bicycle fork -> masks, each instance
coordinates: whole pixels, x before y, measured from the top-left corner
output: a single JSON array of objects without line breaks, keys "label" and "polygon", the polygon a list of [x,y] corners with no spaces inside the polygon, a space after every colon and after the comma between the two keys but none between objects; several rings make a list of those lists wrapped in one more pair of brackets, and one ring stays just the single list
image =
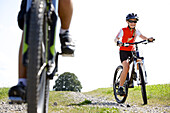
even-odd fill
[{"label": "bicycle fork", "polygon": [[137,85],[141,85],[140,79],[139,75],[140,77],[139,70],[139,65],[137,64],[141,64],[142,72],[144,77],[145,83],[146,85],[147,83],[147,74],[145,68],[144,62],[144,58],[142,56],[141,58],[135,59],[134,62],[134,70],[137,76]]}]

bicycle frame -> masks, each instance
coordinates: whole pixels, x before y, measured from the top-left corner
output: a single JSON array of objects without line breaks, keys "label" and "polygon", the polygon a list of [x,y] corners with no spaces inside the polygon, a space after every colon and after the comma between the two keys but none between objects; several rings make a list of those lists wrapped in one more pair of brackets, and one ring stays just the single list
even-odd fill
[{"label": "bicycle frame", "polygon": [[[133,62],[132,72],[134,72],[135,72],[137,79],[136,77],[137,81],[137,85],[140,85],[140,82],[139,77],[140,79],[139,74],[139,63],[143,69],[142,69],[144,74],[145,80],[144,78],[146,84],[147,82],[147,75],[144,62],[144,57],[140,57],[139,54],[139,52],[137,44],[135,44],[135,48],[136,48],[135,54],[133,54],[133,58],[132,62]],[[131,80],[133,76],[132,77],[132,73],[131,74],[130,80]]]}]

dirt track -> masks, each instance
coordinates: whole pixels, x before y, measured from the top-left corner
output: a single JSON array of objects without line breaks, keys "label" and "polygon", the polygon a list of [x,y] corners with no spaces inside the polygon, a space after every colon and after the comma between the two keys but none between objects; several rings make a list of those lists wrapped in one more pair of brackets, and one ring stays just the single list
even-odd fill
[{"label": "dirt track", "polygon": [[[96,97],[89,95],[84,94],[75,92],[70,92],[68,93],[64,93],[64,96],[68,98],[72,98],[74,100],[73,103],[77,104],[85,100],[86,99],[91,101],[91,104],[85,105],[88,106],[99,107],[112,108],[112,107],[120,109],[120,113],[121,112],[125,113],[124,112],[128,113],[130,112],[134,112],[139,113],[137,112],[144,113],[170,113],[170,106],[151,106],[147,105],[143,106],[134,105],[126,104],[119,104],[112,100],[111,101],[109,100],[105,97]],[[18,113],[26,113],[27,105],[25,104],[9,104],[9,102],[7,101],[0,101],[0,113],[9,113],[13,112]]]}]

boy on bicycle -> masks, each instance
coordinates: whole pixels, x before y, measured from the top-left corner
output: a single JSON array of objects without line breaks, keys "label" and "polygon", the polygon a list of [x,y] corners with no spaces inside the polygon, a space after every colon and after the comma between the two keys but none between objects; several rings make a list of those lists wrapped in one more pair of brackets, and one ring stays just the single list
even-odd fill
[{"label": "boy on bicycle", "polygon": [[[58,0],[58,12],[61,22],[61,27],[59,35],[60,36],[61,48],[62,54],[67,54],[65,55],[74,54],[74,46],[75,46],[69,34],[69,29],[71,21],[73,10],[72,1],[70,0]],[[27,78],[26,72],[26,68],[23,64],[22,59],[22,55],[23,37],[24,37],[23,34],[24,34],[23,32],[19,52],[19,80],[17,85],[10,88],[9,92],[8,93],[9,97],[21,97],[22,100],[25,100],[26,94],[26,89],[27,81],[26,76]],[[21,7],[21,8],[18,14],[18,25],[20,29],[24,31],[23,29],[24,27],[24,14],[25,16],[27,12],[28,14],[31,7],[32,0],[22,0]],[[52,39],[50,40],[54,40],[56,21],[56,20],[52,22],[54,28],[52,32]],[[53,12],[55,12],[54,7],[55,9],[56,4],[56,0],[50,0],[52,8],[53,6]],[[53,71],[52,69],[51,71]]]},{"label": "boy on bicycle", "polygon": [[[128,25],[126,28],[122,28],[116,37],[114,41],[116,41],[114,42],[118,44],[116,45],[120,47],[119,51],[120,49],[119,55],[120,53],[120,59],[123,66],[123,70],[121,74],[119,86],[117,94],[121,96],[125,95],[125,90],[124,92],[123,86],[127,76],[129,69],[129,62],[128,58],[131,58],[132,56],[132,51],[134,51],[133,46],[133,45],[126,47],[122,46],[124,42],[125,43],[134,43],[137,36],[138,36],[144,40],[154,41],[153,40],[153,38],[148,38],[142,35],[140,31],[134,27],[136,27],[137,20],[138,22],[139,20],[137,14],[131,13],[126,16],[126,21]],[[120,40],[121,38],[121,42]]]}]

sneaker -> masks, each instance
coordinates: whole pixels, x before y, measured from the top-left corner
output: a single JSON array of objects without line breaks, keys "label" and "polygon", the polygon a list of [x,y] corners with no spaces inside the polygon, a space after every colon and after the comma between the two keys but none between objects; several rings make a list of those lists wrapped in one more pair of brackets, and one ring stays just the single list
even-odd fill
[{"label": "sneaker", "polygon": [[117,93],[117,95],[124,96],[125,94],[124,89],[123,91],[123,87],[119,87]]},{"label": "sneaker", "polygon": [[26,88],[23,84],[22,82],[19,82],[17,85],[10,88],[8,93],[9,99],[13,102],[19,103],[20,102],[26,102]]},{"label": "sneaker", "polygon": [[137,81],[135,80],[137,80],[137,76],[135,72],[133,72],[132,75],[133,76],[133,80]]},{"label": "sneaker", "polygon": [[67,31],[63,34],[59,34],[60,37],[61,47],[62,54],[67,54],[65,55],[69,54],[67,55],[73,55],[74,54],[75,46],[75,45],[70,37],[69,32],[70,31]]},{"label": "sneaker", "polygon": [[134,82],[132,81],[133,82],[129,84],[128,88],[134,88]]}]

